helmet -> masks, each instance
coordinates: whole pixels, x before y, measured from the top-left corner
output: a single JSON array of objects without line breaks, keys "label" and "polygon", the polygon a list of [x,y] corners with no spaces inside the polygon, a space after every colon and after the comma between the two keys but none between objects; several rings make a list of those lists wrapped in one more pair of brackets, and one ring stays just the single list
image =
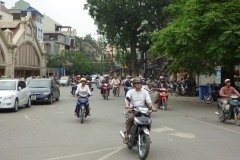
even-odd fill
[{"label": "helmet", "polygon": [[142,82],[141,78],[137,77],[133,79],[133,83],[142,83]]},{"label": "helmet", "polygon": [[230,79],[226,79],[225,82],[225,83],[230,82],[232,81]]},{"label": "helmet", "polygon": [[80,82],[85,81],[86,83],[86,79],[85,78],[81,78],[80,81]]}]

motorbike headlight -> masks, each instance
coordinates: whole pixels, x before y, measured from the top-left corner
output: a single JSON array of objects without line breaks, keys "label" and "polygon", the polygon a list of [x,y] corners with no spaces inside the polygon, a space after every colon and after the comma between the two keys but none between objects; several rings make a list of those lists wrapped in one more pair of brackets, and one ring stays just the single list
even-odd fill
[{"label": "motorbike headlight", "polygon": [[2,99],[5,100],[9,100],[13,98],[15,96],[13,95],[8,95],[10,96],[6,96]]},{"label": "motorbike headlight", "polygon": [[50,93],[50,91],[46,91],[48,92],[44,92],[43,95],[49,95]]}]

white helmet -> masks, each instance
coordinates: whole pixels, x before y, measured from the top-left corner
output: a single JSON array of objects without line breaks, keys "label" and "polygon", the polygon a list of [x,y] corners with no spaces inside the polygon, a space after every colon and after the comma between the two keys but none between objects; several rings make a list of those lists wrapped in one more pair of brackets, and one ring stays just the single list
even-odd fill
[{"label": "white helmet", "polygon": [[232,81],[229,79],[225,79],[225,83],[230,82]]}]

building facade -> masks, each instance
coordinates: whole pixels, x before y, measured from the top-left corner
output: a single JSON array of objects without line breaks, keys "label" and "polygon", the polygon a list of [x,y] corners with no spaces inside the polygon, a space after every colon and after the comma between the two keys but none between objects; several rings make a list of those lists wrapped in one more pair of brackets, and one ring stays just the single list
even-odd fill
[{"label": "building facade", "polygon": [[19,21],[21,18],[26,16],[28,12],[31,12],[32,14],[32,18],[34,26],[36,38],[39,40],[37,41],[43,41],[43,20],[44,16],[36,9],[34,8],[28,3],[23,0],[20,0],[14,4],[16,5],[10,9],[9,8],[9,12],[11,12],[13,16],[13,20]]},{"label": "building facade", "polygon": [[13,78],[19,77],[23,77],[25,78],[29,76],[46,76],[46,56],[45,47],[44,43],[39,43],[35,35],[35,28],[32,19],[32,15],[29,11],[26,16],[27,17],[22,17],[20,21],[0,21],[0,76],[5,76]]}]

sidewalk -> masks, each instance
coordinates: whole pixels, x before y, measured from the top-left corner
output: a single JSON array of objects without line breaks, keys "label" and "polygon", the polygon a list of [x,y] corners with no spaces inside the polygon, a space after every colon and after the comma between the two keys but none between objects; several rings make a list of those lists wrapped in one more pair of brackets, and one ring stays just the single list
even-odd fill
[{"label": "sidewalk", "polygon": [[[182,96],[178,96],[170,95],[169,98],[170,102],[172,99],[172,101],[187,102],[201,103],[205,104],[205,102],[204,101],[199,99],[199,97],[194,97]],[[211,103],[214,104],[216,104],[216,102]]]}]

